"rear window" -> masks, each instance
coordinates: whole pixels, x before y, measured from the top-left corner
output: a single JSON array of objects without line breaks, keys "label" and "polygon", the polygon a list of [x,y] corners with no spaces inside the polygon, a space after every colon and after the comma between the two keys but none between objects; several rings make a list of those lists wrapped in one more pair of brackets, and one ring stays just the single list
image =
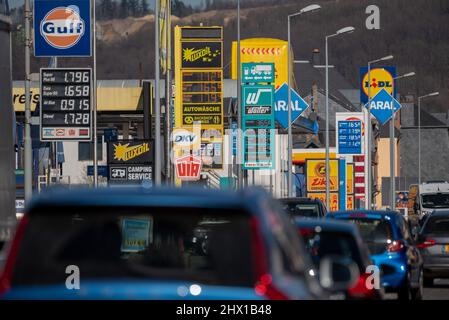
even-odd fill
[{"label": "rear window", "polygon": [[358,226],[362,238],[367,245],[369,250],[371,254],[377,254],[385,251],[386,247],[393,239],[393,234],[391,226],[389,222],[383,219],[353,218],[348,220]]},{"label": "rear window", "polygon": [[425,208],[449,208],[449,194],[437,193],[439,194],[426,194],[422,195],[422,206]]},{"label": "rear window", "polygon": [[424,228],[423,232],[426,234],[432,234],[445,235],[449,236],[449,217],[430,217]]},{"label": "rear window", "polygon": [[219,285],[252,286],[255,279],[251,246],[250,215],[244,211],[217,209],[191,208],[126,208],[88,208],[76,209],[72,208],[48,209],[29,216],[29,222],[21,245],[12,280],[13,285],[49,284],[64,283],[66,278],[65,270],[67,265],[76,265],[80,268],[81,281],[89,280],[130,278],[148,280],[182,280],[199,282],[204,284]]},{"label": "rear window", "polygon": [[339,232],[330,232],[326,231],[316,232],[315,229],[301,228],[301,232],[306,247],[311,256],[314,265],[318,268],[321,259],[326,256],[331,255],[336,255],[341,257],[348,258],[355,262],[360,267],[360,271],[364,271],[364,267],[360,253],[356,241],[350,234]]},{"label": "rear window", "polygon": [[296,217],[306,217],[315,218],[320,217],[320,213],[318,204],[310,203],[305,203],[301,204],[295,203],[286,203],[284,204],[283,205],[283,209],[288,212],[291,216]]}]

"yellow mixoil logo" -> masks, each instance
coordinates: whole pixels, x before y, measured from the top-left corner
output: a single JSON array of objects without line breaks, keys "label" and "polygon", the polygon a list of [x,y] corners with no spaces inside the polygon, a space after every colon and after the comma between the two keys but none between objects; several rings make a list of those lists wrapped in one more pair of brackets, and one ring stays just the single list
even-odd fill
[{"label": "yellow mixoil logo", "polygon": [[189,48],[183,49],[183,60],[185,61],[194,62],[200,59],[211,55],[211,49],[210,47],[206,47],[204,48],[199,49]]},{"label": "yellow mixoil logo", "polygon": [[129,143],[122,145],[120,142],[118,145],[114,144],[114,148],[115,150],[114,155],[114,159],[117,160],[124,161],[128,161],[141,155],[147,152],[149,152],[149,145],[148,143],[144,143],[137,145],[129,147]]}]

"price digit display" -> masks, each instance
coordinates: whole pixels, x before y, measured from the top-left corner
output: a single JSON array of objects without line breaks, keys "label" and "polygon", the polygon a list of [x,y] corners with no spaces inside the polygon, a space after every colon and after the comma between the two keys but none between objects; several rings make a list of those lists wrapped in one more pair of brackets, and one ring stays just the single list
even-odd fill
[{"label": "price digit display", "polygon": [[91,140],[91,94],[92,90],[91,83],[91,77],[92,73],[91,69],[68,69],[42,68],[40,75],[40,111],[41,141],[69,140],[86,141]]}]

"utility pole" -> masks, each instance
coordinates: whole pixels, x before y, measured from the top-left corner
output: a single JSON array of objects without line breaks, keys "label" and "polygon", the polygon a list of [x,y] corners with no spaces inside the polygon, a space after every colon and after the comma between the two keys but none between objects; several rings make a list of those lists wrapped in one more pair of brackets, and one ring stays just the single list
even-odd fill
[{"label": "utility pole", "polygon": [[243,189],[243,178],[242,165],[243,161],[242,156],[243,151],[242,148],[242,140],[244,136],[242,132],[241,95],[241,62],[240,29],[240,0],[237,0],[237,115],[238,127],[237,134],[237,161],[238,185],[238,189]]},{"label": "utility pole", "polygon": [[165,120],[166,118],[166,147],[165,145],[166,151],[165,153],[166,157],[166,183],[171,184],[171,157],[170,159],[171,151],[171,134],[172,130],[171,125],[171,64],[171,45],[170,41],[171,27],[171,1],[168,1],[165,9],[166,9],[165,15],[166,37],[165,36],[166,44],[165,43],[166,51],[165,53],[166,57],[166,80],[165,84],[166,94],[165,92],[166,100],[166,106],[165,110],[166,114]]},{"label": "utility pole", "polygon": [[25,202],[28,203],[32,196],[32,151],[31,128],[31,111],[30,104],[31,100],[30,93],[30,58],[31,36],[30,24],[31,22],[30,0],[25,0],[25,38],[26,36],[25,45],[25,124],[24,147],[24,182]]},{"label": "utility pole", "polygon": [[93,154],[94,158],[93,162],[94,172],[94,188],[98,187],[98,148],[97,125],[97,71],[96,48],[96,11],[95,0],[92,0],[93,9],[93,27],[92,25],[93,31],[93,65],[94,63],[93,72],[93,90],[92,94],[93,108],[93,139],[94,145]]},{"label": "utility pole", "polygon": [[161,140],[160,127],[161,123],[160,114],[160,70],[159,37],[159,0],[155,0],[155,185],[160,187],[161,181]]}]

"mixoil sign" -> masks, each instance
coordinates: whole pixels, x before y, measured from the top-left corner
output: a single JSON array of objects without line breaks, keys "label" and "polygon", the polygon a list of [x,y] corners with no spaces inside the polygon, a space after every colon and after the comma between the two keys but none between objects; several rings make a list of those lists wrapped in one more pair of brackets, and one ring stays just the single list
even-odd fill
[{"label": "mixoil sign", "polygon": [[36,57],[55,56],[91,56],[91,28],[90,5],[90,0],[73,0],[69,2],[58,0],[34,0],[34,52]]}]

